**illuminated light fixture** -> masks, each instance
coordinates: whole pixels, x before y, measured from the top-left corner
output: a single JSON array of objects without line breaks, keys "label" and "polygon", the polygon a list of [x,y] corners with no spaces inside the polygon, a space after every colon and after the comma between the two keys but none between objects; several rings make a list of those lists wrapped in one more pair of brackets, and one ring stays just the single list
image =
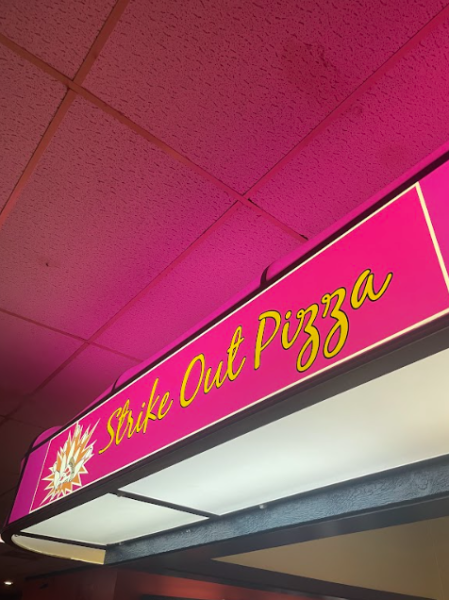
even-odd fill
[{"label": "illuminated light fixture", "polygon": [[55,516],[40,524],[27,528],[26,533],[48,536],[56,539],[60,536],[66,540],[89,544],[108,544],[119,543],[126,540],[167,530],[201,521],[204,517],[144,502],[137,502],[127,498],[117,497],[112,494],[107,494],[101,497]]},{"label": "illuminated light fixture", "polygon": [[[42,435],[32,446],[22,469],[20,484],[4,535],[7,541],[33,550],[60,556],[83,551],[83,559],[102,564],[113,546],[176,529],[173,538],[196,528],[208,529],[207,521],[244,509],[269,510],[271,502],[449,454],[448,348],[407,363],[368,372],[368,380],[355,375],[334,390],[328,381],[338,365],[341,379],[357,365],[366,369],[374,355],[409,342],[408,334],[423,339],[442,317],[449,317],[449,247],[443,243],[449,238],[449,218],[439,218],[447,209],[446,196],[439,191],[449,186],[449,161],[358,222],[348,221],[323,244],[269,268],[251,293],[240,300],[174,348],[123,375],[100,399],[60,430]],[[313,392],[309,380],[315,379],[328,387]],[[270,409],[256,418],[256,410]]]},{"label": "illuminated light fixture", "polygon": [[[269,502],[342,482],[444,455],[449,453],[447,390],[449,386],[449,348],[436,354],[374,379],[314,405],[247,433],[134,482],[122,488],[124,492],[165,502],[177,502],[181,505],[221,515],[253,507],[263,511]],[[42,525],[48,532],[49,523]]]},{"label": "illuminated light fixture", "polygon": [[13,585],[13,581],[9,580],[5,580],[7,581],[4,581],[4,585],[6,586],[10,586]]}]

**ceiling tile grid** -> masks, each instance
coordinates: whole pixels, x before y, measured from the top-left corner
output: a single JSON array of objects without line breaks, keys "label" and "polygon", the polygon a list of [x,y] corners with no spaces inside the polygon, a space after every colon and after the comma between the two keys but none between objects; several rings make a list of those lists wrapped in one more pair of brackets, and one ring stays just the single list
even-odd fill
[{"label": "ceiling tile grid", "polygon": [[[96,340],[100,344],[122,351],[132,349],[131,354],[144,358],[159,350],[169,340],[174,339],[222,304],[225,299],[232,296],[247,284],[255,272],[260,272],[270,263],[293,248],[297,243],[293,238],[270,224],[250,210],[242,206],[172,271]],[[71,361],[37,393],[31,395],[14,414],[15,418],[21,421],[47,426],[62,424],[84,408],[124,371],[133,366],[135,362],[92,345]],[[137,330],[144,334],[136,335]]]},{"label": "ceiling tile grid", "polygon": [[92,2],[88,0],[4,0],[0,5],[0,32],[7,37],[67,75],[73,77],[84,59],[115,3],[115,0],[96,0]]},{"label": "ceiling tile grid", "polygon": [[30,159],[65,94],[65,87],[26,61],[20,58],[6,48],[0,45],[0,202],[0,212],[17,182],[23,170]]},{"label": "ceiling tile grid", "polygon": [[435,15],[444,5],[443,0],[385,2],[381,0],[353,2],[278,0],[261,0],[243,3],[233,0],[203,4],[202,0],[148,2],[144,0],[132,0],[86,79],[86,87],[157,136],[239,191],[244,192],[293,147],[296,143]]},{"label": "ceiling tile grid", "polygon": [[313,237],[396,179],[443,143],[449,138],[449,106],[446,100],[449,93],[449,74],[447,68],[449,57],[449,23],[447,21],[404,57],[322,134],[318,136],[260,189],[252,198],[256,203],[309,237]]},{"label": "ceiling tile grid", "polygon": [[1,384],[11,391],[22,394],[28,394],[35,390],[52,372],[81,346],[82,342],[19,318],[0,312],[0,378]]},{"label": "ceiling tile grid", "polygon": [[215,310],[240,291],[272,262],[297,246],[297,240],[275,227],[246,207],[240,206],[237,211],[228,218],[175,268],[157,284],[96,340],[106,346],[144,359],[152,355],[182,334]]},{"label": "ceiling tile grid", "polygon": [[192,243],[227,210],[233,201],[229,196],[156,148],[108,115],[81,99],[76,99],[22,194],[13,214],[0,232],[0,307],[82,337],[89,337]]},{"label": "ceiling tile grid", "polygon": [[90,346],[77,355],[67,366],[60,371],[42,388],[25,401],[19,409],[14,412],[14,419],[24,423],[29,423],[46,429],[55,426],[61,426],[72,418],[98,396],[126,370],[136,364],[137,362],[96,347]]}]

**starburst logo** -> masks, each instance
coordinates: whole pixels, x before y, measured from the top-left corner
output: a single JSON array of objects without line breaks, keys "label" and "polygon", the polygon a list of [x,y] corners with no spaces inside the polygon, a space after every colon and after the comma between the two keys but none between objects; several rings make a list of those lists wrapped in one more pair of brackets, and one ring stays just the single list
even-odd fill
[{"label": "starburst logo", "polygon": [[93,434],[98,423],[94,427],[88,428],[83,432],[83,428],[78,423],[73,433],[69,433],[68,437],[64,445],[59,449],[55,463],[50,468],[50,474],[42,480],[50,482],[45,489],[50,491],[41,503],[51,500],[58,499],[72,492],[75,487],[82,487],[81,475],[89,473],[85,466],[93,455],[94,442],[90,443]]}]

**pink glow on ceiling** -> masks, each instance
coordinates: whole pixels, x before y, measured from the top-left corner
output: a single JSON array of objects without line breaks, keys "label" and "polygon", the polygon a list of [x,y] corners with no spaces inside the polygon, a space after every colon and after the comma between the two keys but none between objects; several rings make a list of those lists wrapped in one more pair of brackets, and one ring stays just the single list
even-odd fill
[{"label": "pink glow on ceiling", "polygon": [[[231,217],[177,268],[170,273],[97,340],[101,344],[142,359],[155,353],[165,345],[167,339],[176,339],[247,285],[256,273],[262,273],[264,267],[292,249],[297,245],[293,239],[263,220],[248,209],[242,207]],[[133,335],[135,331],[147,332],[137,337]]]},{"label": "pink glow on ceiling", "polygon": [[111,382],[115,381],[121,373],[136,363],[130,360],[95,347],[90,347],[74,359],[66,369],[58,374],[49,384],[24,403],[22,407],[14,414],[14,418],[20,421],[33,423],[38,426],[44,428],[59,425],[67,421],[103,392]]},{"label": "pink glow on ceiling", "polygon": [[401,61],[342,116],[308,146],[254,196],[254,200],[281,220],[289,223],[309,237],[316,235],[405,172],[449,138],[449,105],[446,101],[449,95],[449,76],[447,66],[449,62],[449,23],[446,22]]},{"label": "pink glow on ceiling", "polygon": [[17,393],[30,393],[66,359],[81,346],[81,342],[31,323],[4,313],[0,313],[0,380],[5,388]]},{"label": "pink glow on ceiling", "polygon": [[204,4],[199,0],[174,3],[132,0],[86,80],[86,87],[131,118],[239,191],[244,192],[403,44],[446,4],[443,0],[410,0],[320,1],[274,0],[215,2]]},{"label": "pink glow on ceiling", "polygon": [[0,32],[18,44],[44,60],[62,72],[73,77],[77,71],[106,18],[115,4],[114,0],[3,0],[0,4]]},{"label": "pink glow on ceiling", "polygon": [[39,70],[29,63],[21,59],[4,47],[0,46],[0,177],[0,210],[1,210],[50,122],[65,93],[65,88],[46,74]]},{"label": "pink glow on ceiling", "polygon": [[[0,303],[2,307],[73,334],[88,337],[98,329],[209,227],[232,203],[231,197],[150,145],[143,139],[83,100],[77,100],[71,108],[26,188],[12,218],[7,221],[0,237],[0,269],[3,281],[0,291]],[[32,297],[26,290],[33,288]]]},{"label": "pink glow on ceiling", "polygon": [[206,327],[214,320],[222,316],[224,312],[228,311],[241,301],[257,291],[260,287],[261,281],[261,277],[253,280],[240,290],[237,294],[232,296],[228,301],[222,304],[211,313],[199,321],[196,321],[194,326],[186,330],[179,336],[173,339],[170,343],[163,346],[154,354],[149,355],[149,357],[123,373],[115,383],[112,389],[104,393],[100,398],[104,397],[140,372],[148,368],[162,357],[170,352],[175,348],[181,345],[187,340],[199,332],[202,328]]}]

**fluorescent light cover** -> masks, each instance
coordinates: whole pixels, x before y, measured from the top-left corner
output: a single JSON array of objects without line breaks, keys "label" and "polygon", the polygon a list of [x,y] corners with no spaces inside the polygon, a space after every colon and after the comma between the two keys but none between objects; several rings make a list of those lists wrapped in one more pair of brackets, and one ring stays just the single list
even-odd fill
[{"label": "fluorescent light cover", "polygon": [[222,514],[358,477],[449,453],[449,404],[448,400],[449,380],[449,349],[426,358],[237,438],[123,488],[127,491],[194,508]]},{"label": "fluorescent light cover", "polygon": [[197,522],[204,518],[192,514],[108,494],[92,501],[60,514],[25,530],[25,532],[39,535],[43,535],[64,540],[100,545],[111,544]]}]

